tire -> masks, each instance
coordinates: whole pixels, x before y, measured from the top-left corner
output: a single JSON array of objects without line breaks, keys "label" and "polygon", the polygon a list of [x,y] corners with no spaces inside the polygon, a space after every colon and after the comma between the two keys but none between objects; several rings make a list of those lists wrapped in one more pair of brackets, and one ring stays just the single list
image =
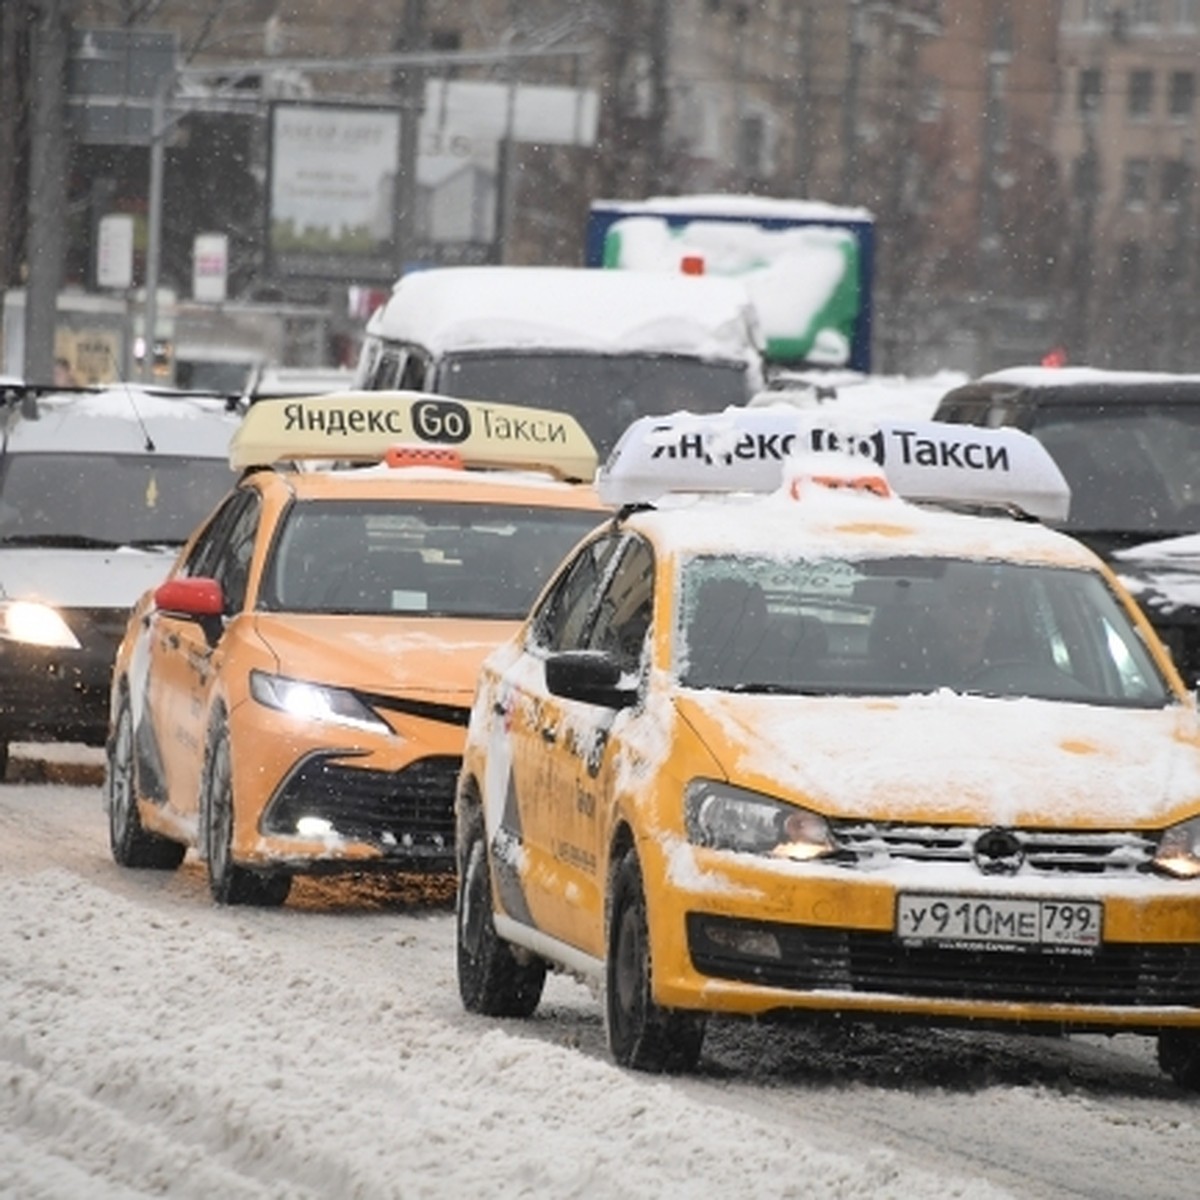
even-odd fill
[{"label": "tire", "polygon": [[1159,1034],[1157,1041],[1157,1057],[1160,1068],[1181,1087],[1194,1091],[1200,1091],[1200,1032],[1189,1030],[1168,1030]]},{"label": "tire", "polygon": [[642,872],[635,851],[629,850],[619,864],[613,877],[606,971],[605,1010],[609,1049],[615,1061],[621,1066],[648,1072],[685,1072],[694,1069],[700,1057],[706,1024],[702,1014],[666,1009],[656,1004],[652,998],[651,959]]},{"label": "tire", "polygon": [[6,781],[10,755],[9,743],[6,739],[0,742],[0,782]]},{"label": "tire", "polygon": [[461,1000],[467,1011],[484,1015],[523,1018],[531,1016],[541,1000],[547,969],[544,961],[512,946],[500,938],[495,929],[492,891],[484,828],[480,817],[471,822],[461,853],[456,911],[457,978]]},{"label": "tire", "polygon": [[116,863],[124,867],[169,870],[177,869],[185,858],[186,848],[185,844],[145,831],[138,811],[132,716],[128,696],[122,695],[114,723],[112,736],[108,747],[105,792],[111,852]]},{"label": "tire", "polygon": [[204,793],[201,806],[201,835],[204,847],[210,893],[218,904],[263,907],[278,907],[286,901],[292,882],[291,875],[285,872],[269,873],[255,871],[236,865],[232,856],[234,805],[229,739],[223,721],[217,721],[210,734],[203,778]]}]

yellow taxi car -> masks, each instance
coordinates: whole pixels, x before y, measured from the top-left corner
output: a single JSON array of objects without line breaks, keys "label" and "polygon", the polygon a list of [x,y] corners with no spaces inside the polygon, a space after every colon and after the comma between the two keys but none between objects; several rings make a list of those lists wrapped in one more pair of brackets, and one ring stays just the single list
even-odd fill
[{"label": "yellow taxi car", "polygon": [[403,393],[344,394],[321,398],[265,400],[253,406],[234,434],[229,455],[241,481],[185,546],[170,576],[136,604],[116,658],[110,705],[106,795],[112,855],[122,866],[173,869],[194,846],[219,904],[283,904],[295,874],[347,871],[453,869],[454,793],[469,707],[481,658],[511,634],[558,560],[605,516],[592,485],[596,454],[574,419],[557,413]]},{"label": "yellow taxi car", "polygon": [[598,477],[598,492],[620,511],[565,561],[516,636],[486,659],[472,712],[457,799],[459,878],[457,960],[460,994],[468,1011],[521,1016],[535,1010],[548,966],[594,980],[603,989],[609,1046],[618,1063],[647,1070],[689,1069],[700,1057],[707,1014],[828,1016],[1157,1035],[1161,1065],[1183,1084],[1200,1087],[1200,730],[1195,703],[1141,612],[1093,552],[1039,522],[1063,517],[1070,497],[1060,473],[1039,445],[1022,433],[890,420],[868,430],[838,429],[829,419],[771,407],[709,417],[648,418],[631,426]]}]

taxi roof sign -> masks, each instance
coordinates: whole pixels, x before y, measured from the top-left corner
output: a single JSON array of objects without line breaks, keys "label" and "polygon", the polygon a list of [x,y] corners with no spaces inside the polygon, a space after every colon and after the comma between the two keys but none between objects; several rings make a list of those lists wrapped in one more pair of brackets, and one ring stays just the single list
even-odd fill
[{"label": "taxi roof sign", "polygon": [[1071,492],[1060,470],[1045,448],[1026,432],[1011,428],[990,429],[923,420],[883,420],[872,423],[776,406],[725,410],[718,414],[677,413],[667,416],[639,418],[628,427],[597,476],[597,490],[603,502],[615,506],[652,502],[672,492],[775,492],[787,483],[790,460],[826,453],[863,459],[882,471],[895,494],[907,500],[1014,508],[1045,521],[1061,521],[1067,517]]},{"label": "taxi roof sign", "polygon": [[598,458],[590,438],[572,415],[553,410],[453,398],[428,393],[395,391],[391,392],[345,392],[304,398],[292,397],[260,400],[251,406],[230,442],[230,463],[236,469],[307,460],[381,462],[397,444],[454,448],[465,466],[544,471],[563,479],[592,481]]}]

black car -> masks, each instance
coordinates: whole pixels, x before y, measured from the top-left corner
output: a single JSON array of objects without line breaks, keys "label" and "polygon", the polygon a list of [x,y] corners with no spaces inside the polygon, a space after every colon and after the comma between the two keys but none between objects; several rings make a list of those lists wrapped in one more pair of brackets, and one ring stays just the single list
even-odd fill
[{"label": "black car", "polygon": [[950,390],[938,404],[936,420],[993,427],[1011,425],[1029,432],[1051,452],[1071,488],[1070,515],[1062,527],[1103,556],[1135,595],[1171,651],[1184,678],[1193,688],[1200,680],[1200,375],[1192,376],[1070,368],[1014,368],[990,374]]}]

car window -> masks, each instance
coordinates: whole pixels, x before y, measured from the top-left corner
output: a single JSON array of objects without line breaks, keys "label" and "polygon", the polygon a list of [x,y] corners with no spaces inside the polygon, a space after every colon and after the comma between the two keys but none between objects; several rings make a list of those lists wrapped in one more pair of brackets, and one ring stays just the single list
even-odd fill
[{"label": "car window", "polygon": [[582,549],[545,599],[532,621],[532,639],[535,645],[550,651],[558,651],[583,648],[588,619],[609,566],[621,543],[619,535],[609,534],[591,541]]},{"label": "car window", "polygon": [[227,540],[229,531],[248,501],[247,489],[239,489],[226,499],[192,544],[180,570],[180,574],[195,577],[211,577],[214,573],[218,558]]},{"label": "car window", "polygon": [[676,626],[676,668],[685,686],[824,694],[905,694],[939,689],[1133,707],[1160,707],[1173,700],[1170,690],[1122,606],[1101,575],[1093,571],[1009,563],[910,557],[856,560],[701,555],[685,563]]},{"label": "car window", "polygon": [[625,672],[636,671],[640,665],[645,639],[652,617],[654,589],[654,556],[649,544],[640,538],[631,538],[627,542],[618,564],[601,594],[587,639],[587,647],[614,653]]},{"label": "car window", "polygon": [[523,504],[440,502],[383,499],[295,502],[284,515],[271,550],[259,601],[261,608],[294,612],[380,614],[393,613],[516,620],[524,617],[561,559],[604,518],[602,512]]},{"label": "car window", "polygon": [[240,611],[244,607],[250,567],[260,520],[261,501],[257,492],[246,492],[246,500],[230,526],[228,535],[218,550],[212,574],[221,583],[225,598],[226,612],[231,614]]},{"label": "car window", "polygon": [[114,545],[141,544],[183,544],[235,482],[226,459],[180,457],[154,454],[101,454],[9,453],[0,463],[0,540],[49,543],[69,537],[86,538]]}]

